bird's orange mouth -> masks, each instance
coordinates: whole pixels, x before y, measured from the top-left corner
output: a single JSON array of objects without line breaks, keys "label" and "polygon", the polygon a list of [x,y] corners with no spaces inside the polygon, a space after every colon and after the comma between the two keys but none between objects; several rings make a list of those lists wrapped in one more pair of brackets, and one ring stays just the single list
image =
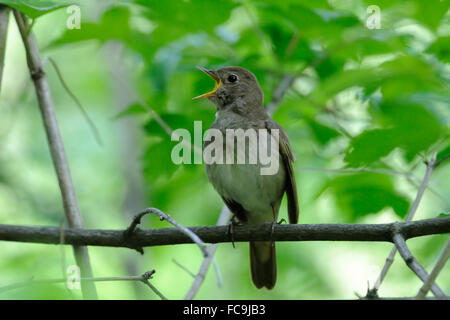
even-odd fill
[{"label": "bird's orange mouth", "polygon": [[215,94],[221,84],[221,80],[214,72],[202,67],[198,66],[197,68],[202,71],[213,79],[215,80],[215,86],[213,90],[204,94],[197,96],[191,99],[196,99],[207,98]]}]

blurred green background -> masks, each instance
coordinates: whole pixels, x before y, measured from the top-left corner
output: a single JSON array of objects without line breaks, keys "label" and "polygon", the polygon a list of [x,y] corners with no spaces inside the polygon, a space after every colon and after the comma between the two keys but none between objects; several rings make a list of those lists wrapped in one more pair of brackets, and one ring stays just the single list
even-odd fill
[{"label": "blurred green background", "polygon": [[[174,165],[169,156],[174,143],[140,105],[140,99],[158,113],[171,127],[193,129],[193,120],[201,120],[205,131],[214,120],[215,108],[207,101],[191,101],[192,97],[210,90],[214,83],[194,67],[198,65],[212,69],[237,64],[256,73],[268,103],[284,75],[296,75],[297,79],[272,116],[287,130],[297,160],[295,167],[301,210],[299,223],[382,223],[404,220],[425,171],[424,159],[437,152],[439,159],[450,153],[449,123],[450,115],[450,46],[449,1],[362,1],[314,1],[136,0],[132,1],[80,1],[81,29],[68,29],[67,22],[72,16],[65,8],[46,10],[59,1],[24,1],[17,5],[35,19],[32,30],[40,47],[42,57],[49,56],[55,60],[67,84],[81,102],[98,129],[103,143],[99,145],[77,106],[64,89],[51,63],[45,65],[86,229],[124,229],[134,213],[145,207],[156,207],[168,213],[184,226],[214,225],[224,204],[208,182],[202,165]],[[271,291],[255,289],[250,281],[248,243],[220,244],[215,255],[225,284],[218,288],[214,271],[210,269],[196,299],[353,299],[373,285],[393,245],[386,243],[338,242],[282,242],[277,244],[278,278],[276,287]],[[11,14],[0,103],[0,224],[59,226],[64,219],[60,195],[19,32]],[[169,299],[183,299],[194,279],[174,263],[174,259],[192,272],[197,272],[202,260],[199,249],[194,244],[146,248],[143,256],[129,249],[89,247],[94,274],[98,277],[137,275],[151,269],[157,269],[152,283]],[[0,242],[0,286],[27,280],[63,278],[64,266],[74,264],[72,247],[8,242]],[[450,205],[450,165],[448,160],[435,170],[415,218],[422,219],[448,214]],[[383,297],[407,297],[416,295],[421,283],[398,256],[378,292]],[[0,299],[81,299],[81,291],[54,284],[28,286],[0,293]],[[102,282],[96,284],[100,299],[157,299],[156,295],[139,282]],[[430,272],[449,235],[441,235],[411,239],[408,244],[420,263]],[[448,264],[436,281],[450,295],[450,268]],[[370,4],[380,7],[380,29],[373,28],[373,13],[366,10]],[[170,227],[155,217],[146,217],[143,227],[154,228]],[[279,217],[285,216],[286,204],[284,200]]]}]

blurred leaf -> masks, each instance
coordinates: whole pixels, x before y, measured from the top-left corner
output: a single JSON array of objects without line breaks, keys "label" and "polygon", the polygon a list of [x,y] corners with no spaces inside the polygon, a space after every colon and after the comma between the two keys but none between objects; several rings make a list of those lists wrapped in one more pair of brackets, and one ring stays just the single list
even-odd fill
[{"label": "blurred leaf", "polygon": [[359,135],[352,139],[344,160],[352,167],[357,167],[369,164],[387,155],[395,148],[402,148],[405,152],[406,159],[410,161],[420,152],[425,150],[439,139],[443,131],[440,123],[434,115],[421,106],[407,103],[390,101],[381,104],[381,110],[384,116],[383,125],[387,128],[368,130],[364,131]]},{"label": "blurred leaf", "polygon": [[406,159],[410,161],[420,152],[424,151],[433,144],[436,143],[443,133],[442,126],[439,120],[423,106],[403,101],[399,102],[387,101],[381,105],[381,109],[386,116],[387,126],[394,126],[393,136],[391,138],[396,142],[399,147],[403,148],[406,152]]},{"label": "blurred leaf", "polygon": [[[179,128],[183,128],[189,130],[193,130],[193,121],[187,117],[181,114],[175,114],[163,113],[159,115],[163,121],[169,125],[172,130],[178,129]],[[164,138],[168,137],[170,138],[163,128],[152,118],[150,121],[145,124],[144,128],[147,134],[151,136],[159,136]]]},{"label": "blurred leaf", "polygon": [[440,1],[442,0],[429,0],[427,1],[418,1],[414,2],[419,5],[418,6],[415,16],[416,19],[421,22],[428,27],[435,32],[440,25],[443,18],[447,12],[449,8],[449,0]]},{"label": "blurred leaf", "polygon": [[315,68],[318,74],[321,79],[325,79],[340,71],[342,71],[342,69],[345,63],[345,59],[341,57],[329,56],[328,56],[320,62]]},{"label": "blurred leaf", "polygon": [[434,67],[422,59],[408,55],[404,55],[381,64],[380,71],[383,76],[381,83],[381,91],[385,99],[396,98],[417,92],[428,90],[438,90],[443,89],[442,83],[439,79],[436,71]]},{"label": "blurred leaf", "polygon": [[286,28],[281,24],[274,22],[262,25],[262,30],[268,35],[271,40],[273,49],[278,58],[285,63],[289,60],[295,60],[295,63],[300,63],[300,61],[304,61],[308,63],[314,59],[316,55],[309,47],[309,42],[294,30]]},{"label": "blurred leaf", "polygon": [[[61,37],[52,42],[49,46],[58,46],[70,43],[89,40],[93,40],[104,41],[114,39],[122,40],[125,42],[132,42],[134,38],[131,31],[129,22],[131,14],[129,8],[117,6],[119,7],[113,7],[105,11],[98,23],[87,22],[83,22],[81,29],[66,30]],[[146,37],[140,37],[140,41],[145,41]]]},{"label": "blurred leaf", "polygon": [[197,0],[182,1],[174,0],[167,0],[163,1],[157,0],[135,0],[134,2],[147,9],[145,12],[146,17],[152,21],[156,22],[158,26],[152,33],[157,39],[156,43],[160,46],[169,41],[178,39],[188,33],[199,31],[210,33],[214,33],[216,26],[220,25],[228,19],[232,9],[238,5],[232,1],[224,0],[209,1]]},{"label": "blurred leaf", "polygon": [[143,114],[147,113],[147,112],[144,107],[137,103],[134,103],[129,106],[129,107],[122,111],[121,111],[114,116],[113,118],[115,119],[119,119],[127,116],[139,114]]},{"label": "blurred leaf", "polygon": [[[436,159],[438,161],[442,160],[444,157],[448,157],[450,154],[450,145],[446,145],[448,146],[446,147],[439,152],[438,153]],[[450,163],[450,160],[448,160],[449,161]]]},{"label": "blurred leaf", "polygon": [[395,137],[396,131],[392,129],[376,129],[372,130],[366,130],[359,135],[352,139],[350,146],[345,156],[344,161],[351,167],[358,167],[370,164],[389,154],[394,148],[398,146]]},{"label": "blurred leaf", "polygon": [[331,76],[325,78],[311,93],[311,100],[315,101],[318,103],[324,103],[343,90],[353,87],[364,87],[368,85],[377,84],[380,79],[380,75],[375,69],[351,69],[333,73]]},{"label": "blurred leaf", "polygon": [[74,2],[65,2],[61,3],[60,1],[38,0],[0,0],[0,4],[4,4],[9,6],[20,11],[25,14],[29,17],[33,19],[37,18],[43,15],[64,7],[72,5],[78,3]]},{"label": "blurred leaf", "polygon": [[447,37],[440,37],[435,40],[432,45],[428,48],[427,52],[435,54],[437,58],[441,60],[442,62],[449,63],[450,61],[450,36],[445,36]]},{"label": "blurred leaf", "polygon": [[172,148],[179,142],[172,142],[169,140],[165,139],[160,141],[152,143],[147,147],[143,157],[143,167],[144,175],[147,181],[151,184],[160,178],[170,178],[173,174],[180,166],[173,163],[171,156]]},{"label": "blurred leaf", "polygon": [[343,175],[330,180],[326,185],[324,189],[328,189],[333,194],[337,204],[342,211],[349,216],[350,220],[354,222],[360,218],[369,214],[378,212],[390,206],[399,217],[404,217],[408,211],[409,205],[409,200],[404,196],[398,193],[394,188],[393,183],[390,177],[386,175],[374,173],[356,173],[358,174]]},{"label": "blurred leaf", "polygon": [[304,117],[310,127],[315,137],[320,144],[325,145],[331,140],[335,138],[340,136],[339,132],[333,128],[320,123],[314,119],[308,117]]},{"label": "blurred leaf", "polygon": [[375,4],[380,7],[381,15],[390,16],[394,23],[402,19],[414,19],[430,29],[432,32],[436,31],[449,8],[449,1],[447,0],[410,1],[394,0],[379,0],[375,3],[370,0],[364,0],[366,6]]}]

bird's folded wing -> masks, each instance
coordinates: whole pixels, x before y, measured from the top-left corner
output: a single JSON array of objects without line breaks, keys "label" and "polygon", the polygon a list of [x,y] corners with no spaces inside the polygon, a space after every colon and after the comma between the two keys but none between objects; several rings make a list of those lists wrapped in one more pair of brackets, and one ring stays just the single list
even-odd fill
[{"label": "bird's folded wing", "polygon": [[287,175],[285,188],[288,202],[288,211],[289,223],[294,224],[298,223],[299,210],[297,190],[294,172],[292,164],[296,160],[294,155],[290,147],[288,137],[286,133],[282,127],[277,123],[271,119],[266,121],[266,129],[270,131],[274,129],[279,129],[279,148],[286,171]]}]

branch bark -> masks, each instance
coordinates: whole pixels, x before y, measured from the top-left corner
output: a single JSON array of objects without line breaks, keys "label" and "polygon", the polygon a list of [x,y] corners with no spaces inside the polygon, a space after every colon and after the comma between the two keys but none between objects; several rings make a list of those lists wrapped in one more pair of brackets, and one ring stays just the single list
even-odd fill
[{"label": "branch bark", "polygon": [[[83,228],[83,223],[75,192],[73,185],[70,171],[58,125],[54,109],[54,105],[46,75],[43,69],[38,47],[35,40],[33,33],[30,31],[26,17],[19,11],[13,10],[16,21],[26,50],[27,62],[35,88],[39,106],[43,120],[52,158],[59,184],[65,213],[68,223],[71,228]],[[83,278],[92,278],[92,272],[87,247],[79,246],[74,246],[74,251],[75,259],[80,269]],[[96,299],[97,295],[95,286],[93,282],[82,282],[82,288],[83,296],[88,299]]]},{"label": "branch bark", "polygon": [[[435,166],[435,164],[437,153],[434,153],[430,160],[425,164],[427,165],[425,174],[423,179],[421,183],[414,201],[406,217],[405,221],[412,221],[415,214],[425,191],[429,182],[431,174]],[[397,252],[397,248],[395,245],[388,256],[381,272],[372,289],[368,291],[370,296],[376,296],[378,290],[380,286],[391,266],[394,260],[395,256]]]},{"label": "branch bark", "polygon": [[297,77],[292,75],[284,74],[278,86],[275,90],[273,94],[272,100],[267,104],[266,108],[266,112],[270,115],[275,111],[282,99],[285,95],[286,93],[292,86]]},{"label": "branch bark", "polygon": [[[412,254],[406,244],[405,240],[401,234],[396,233],[393,237],[393,240],[397,249],[409,268],[424,282],[429,278],[428,274],[425,270],[419,263]],[[434,283],[431,286],[431,290],[436,297],[441,298],[446,297],[443,291]]]},{"label": "branch bark", "polygon": [[[436,234],[450,233],[450,217],[443,217],[407,222],[399,222],[384,224],[327,224],[275,225],[272,232],[272,223],[240,225],[234,227],[234,242],[263,241],[338,241],[393,242],[392,235],[397,232],[403,236],[405,240],[412,238]],[[146,230],[137,229],[128,237],[124,235],[124,230],[108,230],[69,228],[64,230],[64,244],[80,246],[86,245],[93,246],[116,247],[124,247],[134,249],[138,246],[145,247],[180,244],[193,243],[192,239],[183,232],[175,228],[154,229]],[[21,226],[0,224],[0,240],[7,241],[53,244],[60,244],[60,238],[61,228],[55,227]],[[227,226],[202,226],[188,228],[206,243],[222,243],[231,242]]]},{"label": "branch bark", "polygon": [[431,288],[433,283],[437,277],[440,272],[443,268],[450,257],[450,239],[449,239],[446,244],[435,266],[430,274],[419,291],[416,297],[416,299],[424,299]]}]

